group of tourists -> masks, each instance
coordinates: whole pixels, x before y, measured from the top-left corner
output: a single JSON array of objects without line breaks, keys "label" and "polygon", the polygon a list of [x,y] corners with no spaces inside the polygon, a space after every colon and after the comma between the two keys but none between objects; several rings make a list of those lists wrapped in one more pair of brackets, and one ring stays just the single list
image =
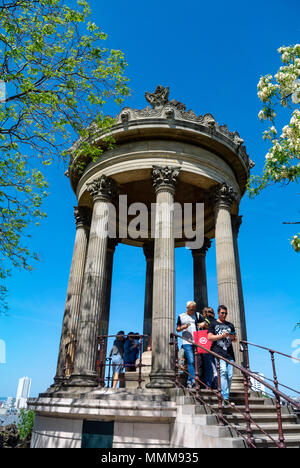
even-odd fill
[{"label": "group of tourists", "polygon": [[[236,333],[234,325],[226,320],[228,314],[227,307],[223,305],[218,306],[216,319],[214,309],[206,306],[201,313],[196,312],[196,303],[193,301],[188,301],[186,312],[178,316],[177,325],[177,332],[182,332],[183,340],[183,344],[179,354],[182,363],[183,354],[186,360],[188,376],[187,383],[187,388],[193,388],[195,385],[195,364],[194,345],[189,342],[194,342],[194,332],[201,330],[207,330],[207,338],[212,344],[210,350],[231,362],[235,362],[235,357],[232,342],[236,341]],[[206,388],[217,388],[217,367],[216,360],[213,355],[208,353],[198,354],[198,367],[197,372],[200,380],[204,383]],[[221,387],[222,395],[225,401],[224,406],[229,398],[231,384],[233,372],[233,366],[224,360],[220,359],[220,367]]]},{"label": "group of tourists", "polygon": [[[187,387],[191,388],[195,387],[195,348],[194,344],[195,339],[194,332],[205,330],[207,331],[207,338],[211,343],[211,351],[226,359],[227,361],[220,359],[220,367],[221,389],[224,400],[224,406],[229,398],[231,384],[233,373],[233,366],[228,362],[235,362],[235,357],[232,342],[236,341],[236,333],[234,325],[226,320],[228,314],[227,307],[223,305],[218,306],[216,319],[214,310],[210,307],[204,307],[201,313],[196,311],[196,303],[193,301],[188,301],[186,307],[186,311],[178,316],[176,332],[182,332],[183,343],[179,353],[179,364],[184,374],[184,368],[186,363],[188,377],[187,380]],[[113,370],[113,388],[116,388],[119,378],[119,374],[125,369],[126,373],[136,371],[136,361],[139,355],[139,334],[132,332],[125,335],[124,331],[119,331],[114,342],[109,355]],[[205,388],[217,389],[217,367],[216,358],[208,352],[197,355],[197,373],[201,382],[203,382]],[[148,348],[151,349],[150,343]]]},{"label": "group of tourists", "polygon": [[125,369],[126,372],[134,372],[136,369],[135,363],[139,355],[139,338],[140,338],[138,333],[130,332],[126,336],[124,331],[119,331],[117,334],[110,352],[109,357],[111,360],[113,371],[113,384],[112,388],[116,388],[119,378],[119,374]]}]

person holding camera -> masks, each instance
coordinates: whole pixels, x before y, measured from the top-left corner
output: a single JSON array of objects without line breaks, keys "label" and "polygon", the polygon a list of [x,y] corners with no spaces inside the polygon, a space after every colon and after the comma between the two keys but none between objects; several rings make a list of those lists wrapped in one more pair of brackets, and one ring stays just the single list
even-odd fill
[{"label": "person holding camera", "polygon": [[[235,357],[232,342],[236,340],[236,333],[234,325],[226,320],[228,314],[226,306],[220,305],[218,308],[218,319],[214,321],[209,325],[208,332],[208,338],[212,343],[211,351],[216,353],[234,363]],[[229,400],[230,390],[233,373],[233,366],[226,362],[220,359],[220,371],[222,395],[225,400]],[[226,401],[224,403],[226,406]]]}]

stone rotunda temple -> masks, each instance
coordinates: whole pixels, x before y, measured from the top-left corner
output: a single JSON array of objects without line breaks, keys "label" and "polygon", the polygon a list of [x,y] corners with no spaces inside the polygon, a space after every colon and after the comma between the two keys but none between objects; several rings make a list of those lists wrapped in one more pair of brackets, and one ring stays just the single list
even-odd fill
[{"label": "stone rotunda temple", "polygon": [[[190,248],[194,266],[194,297],[199,311],[207,304],[206,254],[214,238],[217,265],[218,301],[228,307],[229,320],[236,325],[238,340],[246,339],[246,327],[238,248],[238,233],[241,222],[239,207],[253,163],[247,155],[243,140],[237,132],[230,132],[225,125],[219,125],[211,114],[197,116],[192,110],[187,111],[185,105],[169,98],[169,88],[158,86],[155,92],[144,94],[150,105],[141,110],[123,108],[108,131],[114,142],[113,146],[108,145],[105,132],[92,127],[92,143],[102,148],[103,152],[95,162],[89,160],[84,152],[86,142],[77,141],[71,150],[71,160],[68,176],[79,203],[75,210],[76,232],[57,367],[54,384],[30,404],[37,414],[32,446],[78,446],[82,443],[85,424],[88,420],[114,422],[113,445],[118,446],[117,425],[125,424],[169,424],[175,418],[176,402],[172,400],[174,393],[174,369],[169,341],[170,335],[175,329],[175,248],[184,246],[188,240],[182,225],[174,218],[174,203],[180,206],[204,204],[203,242],[196,248]],[[143,248],[146,262],[146,276],[144,322],[144,334],[152,337],[152,364],[149,383],[143,391],[143,401],[161,400],[164,404],[158,417],[154,409],[142,417],[139,408],[127,412],[120,409],[126,398],[114,406],[117,396],[126,390],[105,391],[99,388],[96,368],[99,335],[108,335],[110,300],[114,252],[119,242]],[[136,213],[128,211],[124,214],[122,203],[126,199],[126,206],[147,206],[150,221],[141,231],[139,237],[130,234],[130,222]],[[153,204],[162,208],[161,215],[151,218]],[[243,363],[243,354],[236,349],[237,363]],[[197,230],[197,218],[193,210],[192,221],[193,229]],[[105,393],[106,405],[101,406],[101,397]],[[163,411],[169,412],[164,420]]]}]

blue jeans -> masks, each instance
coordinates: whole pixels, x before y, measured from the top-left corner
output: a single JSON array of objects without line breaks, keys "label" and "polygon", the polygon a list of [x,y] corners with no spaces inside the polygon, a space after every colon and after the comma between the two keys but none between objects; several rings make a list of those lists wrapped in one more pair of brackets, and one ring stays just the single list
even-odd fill
[{"label": "blue jeans", "polygon": [[188,375],[187,383],[194,384],[195,382],[195,367],[194,350],[193,345],[187,344],[183,344],[183,347],[185,352],[188,368],[188,373],[191,375]]},{"label": "blue jeans", "polygon": [[[221,387],[222,395],[225,400],[229,400],[230,390],[233,373],[233,368],[234,367],[222,360],[220,360],[220,367]],[[229,361],[233,362],[235,361],[231,360]]]},{"label": "blue jeans", "polygon": [[213,365],[212,367],[213,356],[212,356],[208,354],[204,354],[203,356],[204,366],[204,383],[209,387],[213,386],[212,385],[213,377]]}]

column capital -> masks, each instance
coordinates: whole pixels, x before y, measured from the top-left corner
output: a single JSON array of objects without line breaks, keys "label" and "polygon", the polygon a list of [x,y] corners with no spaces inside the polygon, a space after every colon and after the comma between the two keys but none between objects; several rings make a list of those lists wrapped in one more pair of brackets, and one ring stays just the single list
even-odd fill
[{"label": "column capital", "polygon": [[152,166],[152,180],[153,186],[157,194],[159,190],[171,191],[174,193],[178,178],[181,168],[172,166]]},{"label": "column capital", "polygon": [[144,255],[145,255],[147,261],[149,260],[153,260],[154,258],[154,241],[153,243],[147,242],[149,243],[144,243],[143,246]]},{"label": "column capital", "polygon": [[231,217],[233,233],[237,238],[238,236],[240,227],[242,223],[242,217],[244,216],[238,215],[231,215]]},{"label": "column capital", "polygon": [[191,250],[193,257],[196,257],[200,255],[202,256],[206,256],[208,250],[211,246],[212,242],[211,240],[205,237],[204,239],[203,246],[199,249],[191,249]]},{"label": "column capital", "polygon": [[104,175],[102,175],[91,182],[87,184],[87,190],[92,196],[94,201],[99,200],[107,201],[111,201],[117,196],[118,190],[116,184],[114,180]]},{"label": "column capital", "polygon": [[115,238],[108,238],[107,249],[108,250],[112,251],[113,253],[115,250],[115,249],[119,242],[119,239]]},{"label": "column capital", "polygon": [[74,209],[74,215],[75,219],[76,227],[77,228],[85,226],[90,228],[91,222],[91,211],[88,207],[84,206],[75,206]]},{"label": "column capital", "polygon": [[238,199],[238,195],[237,194],[234,190],[232,186],[227,185],[226,183],[223,183],[213,189],[209,194],[209,200],[213,202],[214,203],[216,208],[222,206],[231,209],[232,206],[234,202]]}]

